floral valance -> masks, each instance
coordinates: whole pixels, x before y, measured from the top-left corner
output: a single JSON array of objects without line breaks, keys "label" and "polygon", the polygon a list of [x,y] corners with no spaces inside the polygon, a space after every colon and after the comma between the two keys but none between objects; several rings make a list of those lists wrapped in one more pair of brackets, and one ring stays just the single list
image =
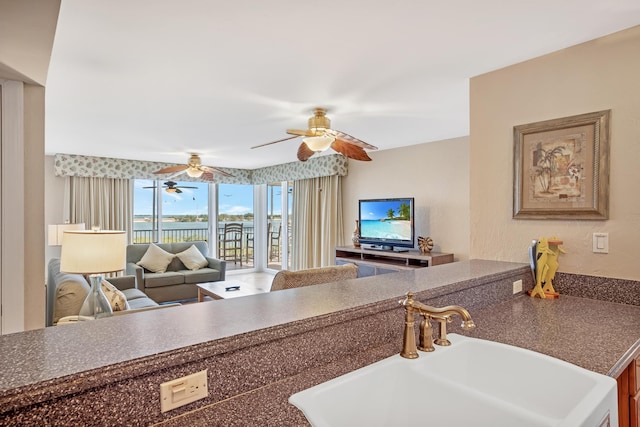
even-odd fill
[{"label": "floral valance", "polygon": [[[252,170],[218,167],[234,176],[230,177],[215,176],[215,183],[240,184],[262,184],[290,180],[296,180],[326,176],[338,175],[343,176],[347,174],[348,159],[340,154],[333,154],[315,158],[305,162],[294,162]],[[54,172],[56,176],[71,176],[134,179],[157,179],[162,177],[152,172],[175,164],[155,162],[66,154],[55,154]],[[202,180],[196,178],[192,178],[184,174],[180,176],[180,181],[188,181],[197,182]]]}]

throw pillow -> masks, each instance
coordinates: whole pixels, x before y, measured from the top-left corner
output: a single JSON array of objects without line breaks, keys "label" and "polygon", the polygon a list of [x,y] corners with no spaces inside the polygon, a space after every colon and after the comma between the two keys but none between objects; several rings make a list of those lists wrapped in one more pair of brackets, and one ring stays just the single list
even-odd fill
[{"label": "throw pillow", "polygon": [[142,258],[137,264],[154,273],[164,273],[168,266],[175,256],[152,243],[151,242],[148,249]]},{"label": "throw pillow", "polygon": [[208,262],[201,252],[197,249],[195,245],[191,245],[186,251],[181,252],[176,255],[188,269],[193,271],[199,269],[208,265]]},{"label": "throw pillow", "polygon": [[112,284],[106,280],[103,280],[101,283],[102,290],[110,304],[113,312],[126,310],[130,309],[125,295],[118,289]]},{"label": "throw pillow", "polygon": [[78,315],[84,301],[89,293],[90,287],[84,278],[80,275],[74,274],[58,273],[59,277],[54,281],[58,284],[55,293],[55,302],[53,310],[53,315],[52,324],[56,325],[59,319],[69,316],[76,316]]}]

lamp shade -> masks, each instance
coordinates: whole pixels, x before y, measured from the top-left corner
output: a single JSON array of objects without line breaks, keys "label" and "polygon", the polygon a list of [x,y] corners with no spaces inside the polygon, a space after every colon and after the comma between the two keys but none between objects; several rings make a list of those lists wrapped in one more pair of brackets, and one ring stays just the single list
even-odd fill
[{"label": "lamp shade", "polygon": [[193,167],[189,167],[186,171],[187,175],[194,178],[198,178],[202,176],[204,171],[201,169],[200,169]]},{"label": "lamp shade", "polygon": [[323,135],[304,138],[303,140],[311,150],[315,152],[319,152],[327,150],[331,145],[334,142],[335,138],[330,135],[325,134]]},{"label": "lamp shade", "polygon": [[63,235],[61,255],[61,265],[60,270],[67,273],[84,274],[95,274],[121,271],[125,268],[126,252],[126,231],[112,230],[87,230],[85,231],[65,231]]},{"label": "lamp shade", "polygon": [[64,224],[54,224],[48,226],[48,246],[58,246],[62,245],[62,239],[64,231],[69,230],[85,230],[85,224],[81,223],[75,224],[66,223]]}]

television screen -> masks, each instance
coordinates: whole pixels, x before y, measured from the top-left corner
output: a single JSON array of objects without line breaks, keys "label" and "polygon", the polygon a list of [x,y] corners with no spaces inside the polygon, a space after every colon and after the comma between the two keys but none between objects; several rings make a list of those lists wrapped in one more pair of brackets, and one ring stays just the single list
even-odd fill
[{"label": "television screen", "polygon": [[395,247],[414,247],[414,198],[390,198],[388,199],[379,199],[359,200],[360,243],[366,245],[373,249],[391,249]]}]

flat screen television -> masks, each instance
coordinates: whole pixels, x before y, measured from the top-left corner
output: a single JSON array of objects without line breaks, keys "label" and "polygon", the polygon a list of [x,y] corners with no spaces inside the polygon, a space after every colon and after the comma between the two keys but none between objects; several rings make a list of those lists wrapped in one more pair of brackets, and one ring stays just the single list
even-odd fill
[{"label": "flat screen television", "polygon": [[370,249],[405,251],[409,248],[413,248],[415,243],[414,228],[414,198],[388,198],[384,199],[373,199],[359,200],[359,226],[360,232],[359,241],[363,248]]}]

